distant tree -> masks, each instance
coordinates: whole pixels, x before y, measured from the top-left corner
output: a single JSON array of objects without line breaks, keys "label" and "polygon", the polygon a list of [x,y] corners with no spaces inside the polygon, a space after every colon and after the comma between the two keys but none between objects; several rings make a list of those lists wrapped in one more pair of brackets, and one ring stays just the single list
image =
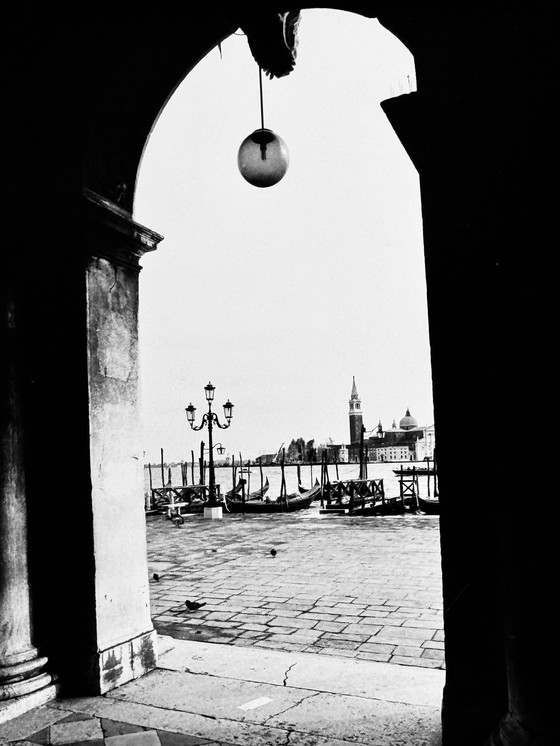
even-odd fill
[{"label": "distant tree", "polygon": [[313,462],[317,460],[317,454],[316,449],[314,445],[315,443],[314,438],[306,443],[305,448],[305,460],[309,462]]},{"label": "distant tree", "polygon": [[305,448],[305,442],[303,438],[299,438],[297,439],[292,439],[286,451],[286,461],[289,463],[295,463],[300,462],[304,460]]},{"label": "distant tree", "polygon": [[296,442],[293,438],[285,450],[285,458],[289,463],[293,460],[296,450]]}]

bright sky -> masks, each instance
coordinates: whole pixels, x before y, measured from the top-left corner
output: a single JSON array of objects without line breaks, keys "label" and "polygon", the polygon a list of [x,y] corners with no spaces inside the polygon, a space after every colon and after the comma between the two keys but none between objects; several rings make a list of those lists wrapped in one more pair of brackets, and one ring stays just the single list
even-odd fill
[{"label": "bright sky", "polygon": [[165,236],[157,251],[143,256],[140,280],[140,353],[145,460],[158,461],[163,447],[166,460],[187,459],[208,433],[190,431],[184,409],[191,401],[197,408],[197,424],[206,408],[203,388],[210,380],[216,388],[215,411],[223,422],[222,404],[229,398],[235,406],[231,428],[215,432],[214,441],[223,443],[227,453],[247,458],[273,452],[294,438],[349,442],[348,405],[354,375],[368,431],[380,421],[387,429],[409,409],[420,425],[433,424],[433,413],[419,183],[418,174],[379,105],[380,101],[415,89],[414,60],[408,49],[376,21],[342,11],[312,9],[302,11],[296,67],[288,77],[270,80],[263,75],[264,123],[287,143],[291,161],[284,179],[270,188],[255,188],[244,180],[237,169],[237,153],[242,140],[260,126],[259,73],[244,36],[238,32],[208,54],[185,79],[162,112],[147,145],[137,185],[134,219]]}]

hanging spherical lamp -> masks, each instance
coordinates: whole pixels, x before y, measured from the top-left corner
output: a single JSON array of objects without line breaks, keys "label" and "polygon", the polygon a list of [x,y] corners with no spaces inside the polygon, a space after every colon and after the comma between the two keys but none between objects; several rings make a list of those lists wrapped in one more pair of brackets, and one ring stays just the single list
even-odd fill
[{"label": "hanging spherical lamp", "polygon": [[261,127],[253,132],[243,140],[238,152],[238,167],[241,174],[246,181],[257,187],[268,187],[277,183],[285,176],[289,163],[289,154],[285,141],[271,130],[264,127],[264,113],[262,89],[262,71],[259,66],[261,118]]},{"label": "hanging spherical lamp", "polygon": [[286,173],[289,163],[289,153],[284,140],[269,129],[257,129],[243,141],[238,151],[238,167],[243,178],[255,187],[269,187],[279,182]]}]

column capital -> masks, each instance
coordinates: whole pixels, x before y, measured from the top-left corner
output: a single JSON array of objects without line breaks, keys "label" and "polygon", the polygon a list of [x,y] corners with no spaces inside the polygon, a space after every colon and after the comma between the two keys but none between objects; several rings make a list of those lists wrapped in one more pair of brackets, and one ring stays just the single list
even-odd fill
[{"label": "column capital", "polygon": [[88,228],[85,238],[85,249],[90,256],[103,257],[121,265],[139,268],[139,260],[144,254],[155,250],[164,237],[156,232],[134,221],[129,212],[107,198],[97,194],[89,189],[85,189],[83,194],[85,215]]}]

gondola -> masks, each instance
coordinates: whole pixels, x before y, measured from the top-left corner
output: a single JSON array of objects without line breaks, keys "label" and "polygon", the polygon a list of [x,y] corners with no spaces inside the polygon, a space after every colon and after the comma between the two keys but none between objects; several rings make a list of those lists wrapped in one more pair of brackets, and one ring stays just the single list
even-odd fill
[{"label": "gondola", "polygon": [[433,467],[407,467],[405,468],[397,468],[393,469],[393,473],[398,476],[400,476],[402,472],[405,475],[410,475],[414,472],[418,476],[436,475],[436,469]]},{"label": "gondola", "polygon": [[[300,481],[300,483],[298,483],[298,489],[300,494],[302,494],[310,489],[303,486]],[[321,485],[320,484],[318,478],[316,478],[313,487],[314,488]]]},{"label": "gondola", "polygon": [[418,506],[421,511],[428,514],[439,515],[440,511],[439,506],[439,498],[437,497],[421,498],[423,497],[418,496]]},{"label": "gondola", "polygon": [[229,499],[233,499],[241,494],[243,486],[246,480],[239,479],[235,487],[225,493],[225,496]]},{"label": "gondola", "polygon": [[275,499],[269,498],[243,501],[238,498],[233,500],[225,498],[224,505],[226,512],[233,513],[258,514],[267,514],[293,512],[309,508],[316,496],[320,491],[320,484],[301,494],[295,493],[284,496],[280,496]]},{"label": "gondola", "polygon": [[252,492],[250,492],[246,499],[251,501],[261,499],[265,496],[269,489],[269,481],[267,476],[262,488],[260,488]]},{"label": "gondola", "polygon": [[[269,481],[267,476],[266,478],[263,487],[253,491],[246,495],[245,494],[245,501],[261,499],[265,496],[269,488]],[[226,499],[234,501],[243,501],[243,491],[242,487],[246,480],[240,479],[235,491],[230,489],[226,494]]]}]

